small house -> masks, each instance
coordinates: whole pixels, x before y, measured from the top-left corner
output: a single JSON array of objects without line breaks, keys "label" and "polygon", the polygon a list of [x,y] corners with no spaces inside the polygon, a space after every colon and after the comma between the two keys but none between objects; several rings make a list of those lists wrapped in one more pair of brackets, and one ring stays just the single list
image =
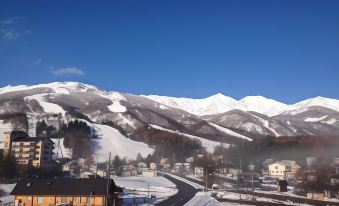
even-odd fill
[{"label": "small house", "polygon": [[136,167],[130,164],[131,165],[127,165],[123,166],[122,176],[126,177],[131,176],[137,176],[137,171]]}]

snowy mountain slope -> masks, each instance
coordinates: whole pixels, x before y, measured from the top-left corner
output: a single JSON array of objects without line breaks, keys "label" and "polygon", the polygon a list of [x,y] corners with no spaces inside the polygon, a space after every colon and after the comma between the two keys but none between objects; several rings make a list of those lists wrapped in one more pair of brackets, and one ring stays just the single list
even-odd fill
[{"label": "snowy mountain slope", "polygon": [[299,107],[304,107],[319,106],[331,109],[339,112],[339,100],[335,99],[328,98],[317,96],[319,97],[316,97],[304,100],[297,103],[292,106]]},{"label": "snowy mountain slope", "polygon": [[277,101],[260,96],[248,96],[238,101],[238,104],[237,109],[239,109],[245,111],[252,111],[256,112],[270,116],[273,116],[281,113],[281,112],[289,109],[289,106],[283,103],[281,103]]},{"label": "snowy mountain slope", "polygon": [[117,130],[109,126],[98,124],[93,124],[98,132],[99,138],[94,140],[95,150],[95,155],[100,158],[104,158],[101,160],[105,160],[108,158],[101,155],[103,154],[107,154],[112,151],[112,155],[118,155],[121,157],[126,157],[129,159],[135,159],[139,152],[145,158],[148,154],[152,154],[154,150],[144,143],[134,141],[125,137]]},{"label": "snowy mountain slope", "polygon": [[[121,157],[125,157],[128,159],[135,159],[135,158],[139,152],[145,158],[148,154],[152,154],[154,150],[144,143],[131,140],[123,135],[117,130],[109,126],[105,125],[97,124],[93,124],[85,120],[81,119],[76,120],[84,122],[89,126],[95,131],[98,138],[92,139],[91,142],[92,145],[94,158],[100,162],[106,161],[109,153],[111,152],[112,156],[118,155]],[[55,144],[54,155],[59,157],[63,156],[64,157],[72,158],[72,148],[66,148],[63,144],[63,139],[52,139]]]},{"label": "snowy mountain slope", "polygon": [[219,93],[218,94],[208,97],[204,99],[199,99],[179,98],[163,96],[152,95],[144,96],[146,97],[160,103],[170,107],[181,109],[195,115],[202,116],[224,113],[225,112],[236,109],[244,111],[252,111],[267,115],[268,116],[274,116],[282,113],[287,111],[299,109],[312,106],[320,106],[334,110],[339,112],[339,100],[321,97],[317,97],[309,99],[299,102],[295,104],[289,105],[270,99],[260,96],[248,96],[238,101],[230,97],[225,96]]},{"label": "snowy mountain slope", "polygon": [[[219,94],[203,99],[176,98],[151,95],[151,96],[136,95],[102,90],[94,86],[76,82],[55,82],[55,83],[26,86],[8,86],[0,89],[0,130],[20,129],[29,131],[30,135],[34,135],[36,121],[43,120],[56,127],[60,121],[67,121],[73,118],[80,118],[91,123],[110,125],[121,131],[128,137],[133,137],[141,129],[153,125],[173,131],[202,138],[210,141],[234,144],[240,141],[245,141],[268,136],[278,137],[285,136],[339,134],[339,118],[338,114],[339,106],[338,100],[318,97],[300,102],[293,105],[289,105],[259,96],[249,96],[238,101],[232,98]],[[148,142],[141,137],[137,140]]]},{"label": "snowy mountain slope", "polygon": [[227,97],[219,93],[215,95],[208,97],[204,99],[198,99],[180,98],[161,96],[154,95],[144,96],[150,99],[170,107],[177,108],[188,112],[192,114],[199,115],[209,115],[213,114],[222,113],[229,110],[234,108],[236,105],[237,101],[231,97]]}]

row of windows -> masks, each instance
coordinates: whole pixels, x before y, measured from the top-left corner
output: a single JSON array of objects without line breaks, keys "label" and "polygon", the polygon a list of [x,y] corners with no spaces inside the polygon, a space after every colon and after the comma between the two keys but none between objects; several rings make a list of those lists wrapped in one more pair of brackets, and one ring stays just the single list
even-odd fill
[{"label": "row of windows", "polygon": [[[38,204],[42,204],[43,202],[43,198],[45,197],[38,196],[37,199]],[[63,196],[61,198],[61,203],[67,203],[67,197]],[[86,204],[90,204],[91,200],[92,199],[88,196],[87,198],[86,196]],[[76,200],[77,203],[82,203],[82,197],[77,197]],[[32,196],[28,196],[27,199],[30,200],[32,199]]]}]

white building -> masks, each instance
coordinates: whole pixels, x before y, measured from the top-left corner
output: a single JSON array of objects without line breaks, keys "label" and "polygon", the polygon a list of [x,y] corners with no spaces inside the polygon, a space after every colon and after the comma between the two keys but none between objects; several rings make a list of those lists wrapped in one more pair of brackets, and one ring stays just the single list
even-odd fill
[{"label": "white building", "polygon": [[274,178],[283,179],[289,179],[294,178],[297,172],[300,168],[300,167],[295,161],[289,160],[284,160],[277,162],[273,163],[268,166],[269,170],[269,176]]},{"label": "white building", "polygon": [[194,175],[197,177],[203,177],[204,175],[204,168],[202,167],[195,167],[194,170]]}]

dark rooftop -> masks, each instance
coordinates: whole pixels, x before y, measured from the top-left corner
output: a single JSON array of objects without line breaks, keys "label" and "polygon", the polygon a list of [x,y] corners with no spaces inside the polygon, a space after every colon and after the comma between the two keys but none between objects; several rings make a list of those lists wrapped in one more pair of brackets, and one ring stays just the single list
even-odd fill
[{"label": "dark rooftop", "polygon": [[22,131],[11,131],[10,135],[11,139],[15,139],[21,137],[29,137],[29,136],[26,132]]},{"label": "dark rooftop", "polygon": [[27,142],[36,141],[47,140],[53,143],[53,142],[50,138],[46,137],[18,137],[14,139],[13,142]]},{"label": "dark rooftop", "polygon": [[[42,178],[28,178],[24,179],[20,179],[11,193],[11,195],[66,195],[64,196],[73,195],[106,195],[107,189],[107,179],[99,178],[95,179],[89,178],[74,179],[62,178],[50,178],[46,179]],[[115,184],[113,180],[109,180],[109,189],[110,193],[119,191]]]}]

